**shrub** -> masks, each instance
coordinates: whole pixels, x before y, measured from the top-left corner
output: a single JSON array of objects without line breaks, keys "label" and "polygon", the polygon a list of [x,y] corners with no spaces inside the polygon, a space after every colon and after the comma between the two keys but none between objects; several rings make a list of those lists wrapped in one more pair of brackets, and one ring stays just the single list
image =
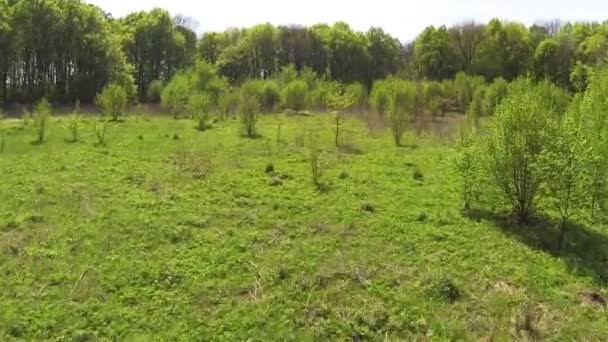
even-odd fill
[{"label": "shrub", "polygon": [[239,104],[239,108],[241,117],[241,121],[243,129],[245,136],[251,138],[256,137],[256,125],[258,114],[260,110],[260,103],[258,98],[254,95],[249,94],[242,92],[240,96]]},{"label": "shrub", "polygon": [[496,117],[486,138],[487,144],[489,163],[488,167],[498,188],[522,221],[527,220],[537,198],[538,192],[544,181],[540,166],[540,156],[548,146],[549,141],[555,136],[555,114],[544,105],[544,100],[538,87],[529,79],[520,79],[511,84],[507,95],[496,109]]},{"label": "shrub", "polygon": [[211,101],[208,95],[202,94],[195,94],[190,96],[188,106],[189,104],[189,110],[193,118],[197,123],[197,129],[202,131],[208,128],[210,117],[210,109]]},{"label": "shrub", "polygon": [[321,160],[321,155],[320,151],[316,148],[311,148],[310,151],[309,158],[311,170],[311,175],[313,183],[317,187],[321,186],[321,179],[323,172],[323,168]]},{"label": "shrub", "polygon": [[369,101],[371,105],[379,114],[383,115],[388,111],[389,107],[390,97],[392,92],[391,90],[394,83],[391,79],[386,79],[374,82],[370,96]]},{"label": "shrub", "polygon": [[484,96],[484,107],[483,111],[485,115],[489,115],[490,116],[494,115],[495,110],[498,105],[506,95],[508,87],[508,83],[504,79],[499,77],[500,78],[495,79],[493,83],[487,87]]},{"label": "shrub", "polygon": [[413,174],[413,179],[420,182],[424,181],[424,176],[422,172],[419,168],[416,167]]},{"label": "shrub", "polygon": [[277,77],[278,82],[284,87],[293,82],[298,78],[298,74],[296,69],[294,65],[292,64],[288,64],[290,65],[283,66]]},{"label": "shrub", "polygon": [[461,179],[462,188],[461,189],[464,205],[464,209],[469,210],[473,201],[479,197],[480,183],[483,176],[478,159],[482,152],[480,151],[476,140],[475,127],[471,125],[471,128],[466,128],[462,130],[459,142],[457,148],[457,158],[456,163]]},{"label": "shrub", "polygon": [[402,136],[406,129],[409,119],[410,114],[414,110],[416,94],[416,87],[409,82],[401,81],[393,85],[388,98],[388,117],[396,145],[400,147]]},{"label": "shrub", "polygon": [[224,92],[221,96],[219,100],[219,110],[222,116],[227,116],[231,114],[235,113],[239,106],[239,93],[236,91],[230,91],[228,92]]},{"label": "shrub", "polygon": [[113,83],[106,86],[97,96],[96,100],[97,104],[101,107],[103,115],[111,116],[112,120],[117,121],[120,117],[124,115],[128,102],[128,98],[127,93],[124,88],[120,84]]},{"label": "shrub", "polygon": [[339,139],[340,129],[343,119],[343,113],[345,109],[351,107],[355,101],[354,95],[351,93],[347,93],[345,89],[340,87],[330,94],[327,100],[327,106],[333,111],[333,115],[335,123],[335,146],[339,148]]},{"label": "shrub", "polygon": [[608,199],[608,96],[608,68],[605,67],[598,70],[591,78],[587,90],[582,97],[577,97],[573,102],[572,111],[577,110],[573,114],[578,116],[583,136],[587,139],[591,147],[592,161],[588,167],[591,174],[591,190],[589,207],[593,216],[601,203]]},{"label": "shrub", "polygon": [[190,74],[190,81],[191,83],[190,88],[195,91],[201,92],[209,96],[211,103],[213,106],[217,105],[221,95],[227,91],[228,85],[226,80],[220,77],[216,66],[204,60],[199,60],[196,64],[193,70]]},{"label": "shrub", "polygon": [[260,102],[262,108],[267,111],[274,111],[274,110],[280,101],[280,90],[278,85],[275,81],[271,80],[249,80],[242,85],[241,90],[249,94],[257,96]]},{"label": "shrub", "polygon": [[36,133],[37,142],[40,143],[44,142],[48,128],[51,116],[51,107],[48,101],[44,98],[39,101],[35,107],[34,112],[32,116],[35,129]]},{"label": "shrub", "polygon": [[175,118],[178,118],[188,111],[189,98],[191,91],[188,77],[185,73],[180,73],[173,77],[173,78],[164,89],[161,95],[161,104],[169,109]]},{"label": "shrub", "polygon": [[106,137],[107,127],[108,123],[104,120],[102,120],[97,123],[96,123],[94,127],[94,131],[97,141],[97,145],[98,145],[102,146],[106,144]]},{"label": "shrub", "polygon": [[426,108],[432,115],[434,120],[436,117],[442,110],[442,99],[443,93],[442,88],[440,83],[436,82],[431,82],[426,85],[425,90],[425,95],[424,93],[425,98]]},{"label": "shrub", "polygon": [[291,109],[295,111],[300,111],[306,108],[308,92],[308,86],[305,82],[300,80],[295,80],[285,86],[281,97],[283,106],[287,109]]},{"label": "shrub", "polygon": [[454,89],[454,94],[456,97],[456,102],[458,106],[459,112],[466,113],[473,97],[475,90],[480,86],[484,85],[485,81],[484,81],[483,77],[477,76],[470,76],[463,72],[459,72],[456,76],[453,83]]},{"label": "shrub", "polygon": [[345,96],[352,100],[351,106],[359,106],[364,105],[367,101],[367,91],[364,85],[358,82],[349,84],[345,87],[344,92]]},{"label": "shrub", "polygon": [[268,163],[265,168],[265,173],[273,173],[275,171],[274,166],[272,163]]},{"label": "shrub", "polygon": [[79,114],[75,113],[68,119],[67,123],[67,127],[70,133],[70,141],[73,142],[77,142],[79,139],[79,132],[81,124],[81,119]]},{"label": "shrub", "polygon": [[156,103],[160,102],[162,93],[163,91],[163,86],[162,81],[158,80],[153,80],[150,84],[147,91],[147,99],[149,102]]},{"label": "shrub", "polygon": [[337,91],[340,87],[340,83],[333,81],[319,81],[315,83],[314,88],[309,92],[308,97],[308,103],[310,107],[321,109],[326,107],[329,98],[331,94]]},{"label": "shrub", "polygon": [[485,87],[478,87],[475,91],[471,102],[466,113],[467,120],[472,124],[478,127],[480,118],[485,115],[484,107]]}]

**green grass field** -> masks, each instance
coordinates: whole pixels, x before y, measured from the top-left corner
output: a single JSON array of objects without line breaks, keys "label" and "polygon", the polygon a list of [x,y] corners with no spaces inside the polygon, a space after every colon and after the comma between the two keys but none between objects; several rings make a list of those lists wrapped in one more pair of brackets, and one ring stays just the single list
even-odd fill
[{"label": "green grass field", "polygon": [[[258,124],[260,139],[240,138],[238,120],[220,121],[207,131],[197,131],[192,121],[155,118],[148,121],[134,118],[109,125],[106,146],[95,146],[92,117],[83,125],[81,142],[67,143],[69,133],[60,119],[51,125],[47,142],[32,145],[36,133],[18,121],[5,122],[5,149],[0,155],[0,340],[214,340],[221,341],[318,340],[478,340],[497,341],[538,339],[604,341],[608,335],[608,317],[604,300],[608,293],[608,228],[597,223],[571,227],[563,255],[554,254],[551,245],[555,232],[550,222],[523,228],[482,210],[466,215],[462,212],[454,148],[429,134],[407,134],[405,147],[395,147],[389,132],[370,135],[364,124],[353,118],[347,120],[343,137],[347,148],[335,149],[330,116],[281,116],[281,142],[277,142],[277,116],[264,116]],[[309,158],[311,146],[322,150],[324,192],[313,186]],[[490,201],[486,210],[503,211],[499,201]]]}]

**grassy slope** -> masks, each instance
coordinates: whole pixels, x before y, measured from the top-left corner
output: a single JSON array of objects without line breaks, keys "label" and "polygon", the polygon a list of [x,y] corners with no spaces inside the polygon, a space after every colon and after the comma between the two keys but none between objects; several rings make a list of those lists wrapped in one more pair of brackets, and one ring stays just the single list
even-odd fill
[{"label": "grassy slope", "polygon": [[[354,336],[395,340],[491,339],[508,340],[534,334],[555,339],[598,339],[608,336],[608,318],[603,308],[581,301],[581,291],[605,292],[600,270],[577,253],[561,259],[504,230],[493,220],[464,218],[459,209],[458,178],[453,166],[454,151],[429,137],[407,136],[407,143],[417,142],[418,148],[395,148],[388,133],[374,138],[355,120],[348,121],[346,138],[362,150],[363,154],[336,153],[328,117],[284,117],[283,143],[276,144],[276,118],[266,116],[259,124],[262,139],[240,139],[236,121],[221,122],[206,132],[195,131],[193,122],[156,119],[148,122],[132,120],[110,126],[107,147],[96,147],[90,122],[83,129],[83,142],[70,144],[62,140],[69,135],[59,122],[52,126],[48,143],[31,146],[32,128],[11,131],[0,159],[0,337],[20,336],[26,339],[119,336],[128,339],[207,340],[350,339]],[[313,140],[323,150],[326,163],[323,179],[331,189],[323,194],[312,187],[305,141]],[[264,172],[268,162],[273,162],[277,176],[288,175],[281,186],[269,186],[272,177]],[[424,174],[424,181],[412,179],[416,167]],[[360,209],[365,203],[377,210],[373,213]],[[338,176],[343,170],[349,174],[344,180]]]}]

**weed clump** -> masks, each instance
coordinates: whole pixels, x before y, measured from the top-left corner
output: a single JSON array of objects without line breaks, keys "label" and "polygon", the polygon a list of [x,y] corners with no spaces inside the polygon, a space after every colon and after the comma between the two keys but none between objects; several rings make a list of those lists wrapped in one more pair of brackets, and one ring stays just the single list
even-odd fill
[{"label": "weed clump", "polygon": [[349,176],[348,172],[344,171],[343,171],[339,174],[338,178],[341,179],[347,179]]},{"label": "weed clump", "polygon": [[418,215],[417,220],[417,221],[422,222],[424,222],[428,220],[428,214],[427,216],[426,212],[422,212]]},{"label": "weed clump", "polygon": [[272,163],[268,163],[265,168],[265,173],[268,174],[273,173],[275,170],[274,165]]},{"label": "weed clump", "polygon": [[360,209],[365,212],[371,213],[375,213],[376,211],[376,209],[374,205],[368,202],[364,202],[361,206]]},{"label": "weed clump", "polygon": [[436,297],[449,303],[453,303],[462,298],[462,292],[459,288],[449,277],[444,277],[431,286],[431,290],[432,294]]},{"label": "weed clump", "polygon": [[422,172],[419,168],[416,168],[413,174],[413,179],[419,182],[425,181],[424,180],[424,176]]}]

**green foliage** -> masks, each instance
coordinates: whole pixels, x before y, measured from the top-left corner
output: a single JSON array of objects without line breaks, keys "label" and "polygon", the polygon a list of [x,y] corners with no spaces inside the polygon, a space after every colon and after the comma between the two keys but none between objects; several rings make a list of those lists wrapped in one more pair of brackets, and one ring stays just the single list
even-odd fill
[{"label": "green foliage", "polygon": [[353,101],[348,107],[353,106],[361,106],[367,102],[367,91],[364,85],[358,82],[356,82],[347,85],[344,89],[344,95]]},{"label": "green foliage", "polygon": [[94,124],[94,132],[96,139],[96,144],[99,146],[105,146],[106,142],[106,135],[108,126],[108,122],[105,120],[100,120]]},{"label": "green foliage", "polygon": [[314,88],[309,92],[308,97],[308,103],[312,108],[319,109],[325,109],[331,95],[336,92],[339,92],[342,85],[338,82],[332,81],[318,81],[314,83]]},{"label": "green foliage", "polygon": [[486,95],[486,87],[478,87],[475,91],[472,100],[466,113],[467,119],[470,123],[474,124],[477,128],[480,124],[480,118],[488,114],[485,111],[484,100]]},{"label": "green foliage", "polygon": [[357,97],[361,95],[351,89],[342,87],[338,87],[330,94],[327,100],[327,105],[333,112],[333,117],[335,124],[335,146],[339,148],[340,142],[340,129],[342,122],[344,118],[344,111],[352,106],[357,101]]},{"label": "green foliage", "polygon": [[296,111],[300,111],[305,109],[307,104],[308,98],[308,86],[305,82],[300,80],[295,80],[286,85],[282,92],[281,96],[282,104],[284,108],[289,109]]},{"label": "green foliage", "polygon": [[223,93],[219,100],[219,109],[222,116],[227,116],[236,112],[239,106],[239,100],[240,96],[238,91],[231,90],[233,91],[228,91]]},{"label": "green foliage", "polygon": [[465,210],[471,209],[473,202],[479,198],[483,187],[482,183],[484,178],[483,161],[480,159],[483,152],[480,147],[479,140],[475,126],[470,125],[461,130],[460,137],[457,147],[456,165],[460,175],[461,181],[461,192]]},{"label": "green foliage", "polygon": [[[560,217],[550,202],[538,201],[549,222],[534,220],[523,228],[501,215],[505,208],[488,188],[481,188],[483,195],[464,216],[458,190],[463,184],[452,166],[458,152],[441,138],[426,133],[417,139],[415,149],[396,148],[388,130],[371,137],[361,122],[350,119],[343,124],[366,155],[348,156],[326,145],[334,139],[325,113],[312,113],[307,116],[277,115],[284,123],[282,133],[283,149],[268,148],[274,139],[276,116],[259,116],[259,124],[270,137],[239,142],[240,120],[226,120],[219,128],[200,134],[189,123],[154,114],[149,121],[127,120],[119,125],[108,122],[107,147],[93,148],[95,119],[83,117],[81,139],[90,143],[67,144],[60,138],[70,133],[63,125],[54,126],[44,145],[16,144],[29,139],[33,131],[12,118],[3,122],[8,146],[0,156],[1,183],[0,192],[0,261],[4,275],[0,281],[0,335],[2,340],[111,340],[117,336],[140,336],[144,339],[175,340],[200,340],[202,336],[222,336],[229,340],[353,340],[451,340],[479,340],[491,336],[498,341],[528,338],[515,330],[519,327],[544,327],[542,340],[601,341],[608,333],[605,298],[607,224],[574,214],[568,225],[562,256],[556,257],[552,244],[558,236],[552,220]],[[321,194],[313,183],[308,144],[298,145],[302,132],[315,132],[314,140],[322,150],[319,160],[323,170],[318,182],[331,183],[332,193]],[[423,170],[424,182],[411,179],[417,167]],[[274,165],[274,175],[263,174],[268,161]],[[516,327],[521,311],[532,317]],[[126,318],[147,324],[123,324]]]},{"label": "green foliage", "polygon": [[490,131],[486,139],[489,159],[489,168],[496,185],[521,220],[526,221],[534,207],[539,190],[546,181],[541,170],[541,157],[548,147],[556,132],[556,121],[554,112],[545,106],[542,89],[529,79],[520,79],[511,84],[507,95],[496,109],[496,119],[491,123]]},{"label": "green foliage", "polygon": [[425,99],[426,109],[430,112],[434,119],[439,113],[443,112],[442,106],[443,94],[443,89],[441,83],[437,82],[430,82],[424,87],[425,93],[424,95]]},{"label": "green foliage", "polygon": [[228,86],[226,81],[219,76],[217,67],[205,61],[198,61],[189,75],[189,79],[191,91],[203,93],[209,97],[212,105],[216,106],[222,94],[226,91]]},{"label": "green foliage", "polygon": [[156,103],[160,102],[163,91],[163,84],[161,80],[153,80],[148,87],[147,94],[147,99],[149,102]]},{"label": "green foliage", "polygon": [[485,90],[484,98],[483,113],[489,116],[493,116],[496,108],[500,103],[507,93],[508,85],[507,81],[502,78],[496,78]]},{"label": "green foliage", "polygon": [[242,91],[250,95],[258,97],[260,102],[261,106],[264,110],[272,112],[280,102],[280,90],[278,85],[275,81],[271,80],[247,80],[241,87]]},{"label": "green foliage", "polygon": [[[298,73],[294,65],[293,64],[289,64],[287,65],[282,67],[280,72],[277,77],[277,79],[279,83],[282,87],[284,87],[297,80],[298,78]],[[305,79],[305,82],[310,82],[310,74],[307,74],[307,79]]]},{"label": "green foliage", "polygon": [[396,146],[401,146],[401,139],[403,134],[407,128],[411,115],[415,110],[417,94],[416,85],[405,81],[399,81],[394,84],[391,90],[388,101],[388,117]]},{"label": "green foliage", "polygon": [[241,92],[239,100],[239,108],[241,119],[242,128],[245,136],[251,138],[257,137],[256,125],[261,107],[260,101],[258,97],[252,94],[245,92]]},{"label": "green foliage", "polygon": [[113,83],[106,86],[97,96],[96,100],[97,104],[101,107],[103,115],[109,116],[115,121],[119,120],[119,118],[125,114],[128,103],[128,96],[123,86]]},{"label": "green foliage", "polygon": [[592,215],[599,206],[608,199],[608,96],[608,67],[597,71],[591,79],[587,90],[583,96],[574,101],[571,110],[574,114],[573,115],[578,116],[582,127],[583,136],[588,140],[592,150],[592,157],[590,165],[591,179],[591,204],[590,204]]},{"label": "green foliage", "polygon": [[393,92],[392,89],[398,81],[397,79],[387,78],[387,79],[374,82],[370,96],[370,103],[373,108],[379,113],[383,115],[387,113],[389,106],[390,99]]},{"label": "green foliage", "polygon": [[556,210],[561,219],[560,226],[560,235],[558,243],[559,251],[562,247],[567,222],[576,210],[584,208],[588,203],[592,189],[592,176],[591,172],[592,150],[582,133],[576,112],[569,112],[562,121],[559,128],[548,142],[548,146],[542,153],[540,163],[545,183],[541,194],[551,208]]},{"label": "green foliage", "polygon": [[80,137],[79,132],[80,132],[81,124],[82,126],[81,121],[80,115],[79,113],[75,113],[71,115],[71,117],[67,119],[67,123],[66,125],[70,133],[70,141],[73,142],[78,142]]},{"label": "green foliage", "polygon": [[468,75],[460,71],[456,76],[453,82],[456,101],[459,111],[466,113],[476,91],[478,87],[482,86],[486,83],[482,77]]},{"label": "green foliage", "polygon": [[36,142],[43,143],[45,139],[50,121],[51,117],[51,106],[49,102],[43,97],[37,104],[32,115],[33,122],[36,133]]},{"label": "green foliage", "polygon": [[162,105],[170,110],[174,117],[177,118],[188,112],[188,104],[191,91],[188,75],[181,73],[175,76],[167,85],[162,92],[161,99]]},{"label": "green foliage", "polygon": [[194,94],[190,96],[188,104],[189,108],[189,112],[191,113],[192,117],[197,123],[197,129],[201,131],[205,130],[209,127],[210,115],[211,104],[211,100],[209,96],[203,93],[204,94]]}]

